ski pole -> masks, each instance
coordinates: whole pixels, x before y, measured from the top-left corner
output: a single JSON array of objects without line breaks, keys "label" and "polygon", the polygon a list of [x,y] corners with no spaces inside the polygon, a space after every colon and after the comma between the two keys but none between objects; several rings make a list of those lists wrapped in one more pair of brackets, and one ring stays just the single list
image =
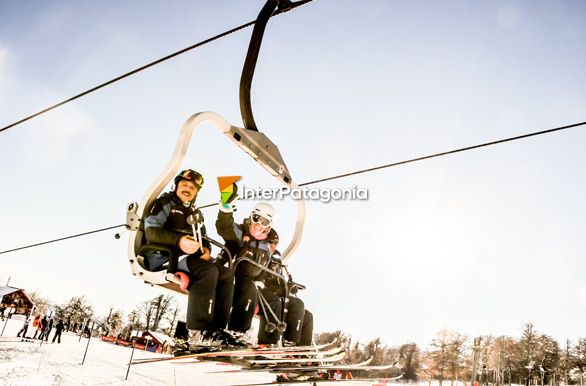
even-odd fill
[{"label": "ski pole", "polygon": [[82,361],[81,365],[83,365],[84,364],[87,353],[89,346],[90,341],[92,336],[95,323],[93,320],[92,325],[90,332],[90,337],[89,335],[88,340],[85,351]]},{"label": "ski pole", "polygon": [[196,218],[194,214],[190,214],[187,218],[186,220],[188,224],[192,226],[192,232],[195,239],[199,244],[200,242],[200,248],[201,252],[203,252],[203,248],[202,241],[203,243],[201,232],[201,224]]},{"label": "ski pole", "polygon": [[6,326],[8,322],[8,318],[9,320],[8,316],[6,319],[5,317],[5,323],[3,327],[2,332],[1,331],[0,336],[3,336],[4,331]]},{"label": "ski pole", "polygon": [[[128,378],[130,367],[132,363],[133,356],[135,348],[135,345],[136,339],[133,339],[132,348],[130,359],[128,364],[127,371],[125,379],[126,381]],[[137,330],[136,338],[138,338],[138,336],[139,332]]]},{"label": "ski pole", "polygon": [[265,330],[266,332],[271,333],[276,329],[276,325],[269,320],[269,316],[267,312],[265,307],[264,300],[265,300],[263,296],[260,292],[258,292],[260,304],[263,316],[265,318],[267,325],[266,323]]},{"label": "ski pole", "polygon": [[[286,324],[285,322],[280,320],[264,296],[258,291],[259,298],[262,307],[264,301],[264,304],[268,309],[270,313],[276,322],[277,322],[276,327],[279,332],[284,332],[286,328]],[[267,328],[270,324],[268,323],[267,323]],[[273,332],[271,331],[266,331],[269,332]],[[263,310],[264,312],[264,308],[263,306]],[[267,317],[267,321],[268,322],[268,318]]]},{"label": "ski pole", "polygon": [[79,335],[78,343],[79,342],[81,341],[82,334],[83,336],[83,332],[85,329],[86,323],[86,319],[84,318],[81,328]]}]

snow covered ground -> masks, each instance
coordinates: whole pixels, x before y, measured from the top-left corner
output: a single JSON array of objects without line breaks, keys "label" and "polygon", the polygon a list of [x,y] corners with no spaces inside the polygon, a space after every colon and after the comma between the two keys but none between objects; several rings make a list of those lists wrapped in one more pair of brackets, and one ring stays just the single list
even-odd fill
[{"label": "snow covered ground", "polygon": [[[24,323],[20,320],[9,320],[0,341],[0,385],[180,385],[219,386],[274,381],[276,376],[267,373],[231,374],[212,374],[211,372],[236,367],[215,363],[199,363],[188,365],[165,363],[156,363],[132,366],[126,382],[127,365],[131,354],[131,349],[104,342],[93,337],[87,346],[88,340],[69,333],[63,333],[61,344],[22,342],[15,336]],[[143,351],[134,351],[134,358],[158,357],[161,355]],[[81,365],[86,347],[88,347],[85,363]],[[5,321],[0,321],[0,332],[5,325]],[[51,332],[50,340],[54,337]]]}]

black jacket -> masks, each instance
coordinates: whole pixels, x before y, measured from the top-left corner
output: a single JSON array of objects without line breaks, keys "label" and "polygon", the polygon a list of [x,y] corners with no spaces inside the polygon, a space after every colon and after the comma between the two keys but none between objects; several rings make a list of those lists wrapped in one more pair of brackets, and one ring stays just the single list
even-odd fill
[{"label": "black jacket", "polygon": [[[185,254],[178,248],[178,243],[181,237],[185,235],[193,235],[192,226],[187,222],[187,218],[191,215],[195,216],[196,222],[200,224],[202,237],[207,235],[203,216],[200,211],[194,204],[184,205],[174,192],[167,192],[160,196],[154,203],[149,214],[144,221],[146,239],[149,243],[160,244],[171,246],[174,253],[178,256]],[[203,246],[211,250],[211,246],[208,240],[203,240]],[[194,255],[202,254],[200,251]]]},{"label": "black jacket", "polygon": [[[231,254],[237,258],[246,256],[247,257],[263,266],[268,266],[271,254],[267,240],[258,240],[248,233],[248,219],[242,224],[235,224],[233,214],[219,211],[216,223],[216,229],[219,235],[224,239],[225,243]],[[238,264],[236,271],[236,276],[243,276],[251,278],[255,278],[259,277],[263,270],[247,262],[243,262]]]}]

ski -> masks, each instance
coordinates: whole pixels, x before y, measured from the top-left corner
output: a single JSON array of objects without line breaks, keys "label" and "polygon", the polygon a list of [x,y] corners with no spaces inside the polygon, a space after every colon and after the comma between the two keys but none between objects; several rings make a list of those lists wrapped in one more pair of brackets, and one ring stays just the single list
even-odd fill
[{"label": "ski", "polygon": [[[285,370],[300,370],[307,369],[318,370],[325,369],[323,370],[331,369],[335,370],[344,368],[345,369],[361,369],[367,367],[371,362],[375,358],[371,357],[366,360],[362,362],[352,364],[342,365],[337,365],[309,366],[302,366],[298,365],[294,367],[290,367],[285,365],[280,367],[277,366],[268,368],[254,368],[254,369],[246,367],[245,368],[224,370],[216,371],[211,371],[207,373],[225,373],[248,372],[285,372]],[[396,364],[396,362],[389,366],[391,367]]]},{"label": "ski", "polygon": [[270,362],[277,360],[283,360],[283,363],[292,361],[297,358],[302,357],[302,362],[319,361],[341,354],[345,354],[343,348],[337,348],[326,351],[309,351],[289,352],[285,351],[281,352],[271,352],[267,351],[257,352],[253,351],[223,352],[221,351],[209,353],[192,354],[174,357],[156,358],[148,358],[134,361],[130,364],[140,364],[169,361],[175,361],[182,364],[186,364],[195,363],[203,361],[214,361],[241,365],[245,367],[249,367],[252,361],[257,361],[266,360]]},{"label": "ski", "polygon": [[299,373],[316,371],[329,370],[337,371],[335,370],[350,371],[379,371],[388,370],[394,367],[396,363],[393,364],[372,366],[357,364],[343,365],[329,365],[307,366],[301,366],[293,367],[287,366],[260,368],[246,368],[225,370],[210,372],[211,373],[226,373],[249,372],[261,372],[284,373]]},{"label": "ski", "polygon": [[[297,373],[317,371],[327,370],[331,370],[336,371],[336,370],[347,371],[379,371],[388,370],[394,367],[394,363],[393,365],[367,366],[354,366],[350,365],[346,366],[312,366],[294,367],[290,367],[268,368],[262,370],[276,373]],[[242,368],[243,372],[247,372],[247,370]],[[251,369],[250,371],[255,371],[258,369]]]},{"label": "ski", "polygon": [[40,340],[38,341],[30,339],[19,339],[17,340],[0,340],[0,343],[22,343],[20,342],[29,343],[39,343],[40,345]]},{"label": "ski", "polygon": [[267,359],[256,359],[248,361],[251,366],[262,365],[269,366],[274,364],[293,363],[298,363],[319,362],[323,363],[336,362],[342,360],[346,357],[346,352],[340,352],[338,354],[322,358],[314,358],[316,357],[308,358],[299,358]]},{"label": "ski", "polygon": [[323,383],[346,382],[366,383],[375,386],[381,386],[385,385],[390,384],[402,378],[403,374],[395,377],[389,378],[366,378],[344,379],[320,379],[316,377],[304,377],[296,379],[286,380],[278,380],[270,382],[250,384],[246,384],[232,385],[233,386],[258,386],[281,385],[303,384],[312,385],[318,385]]},{"label": "ski", "polygon": [[268,359],[272,358],[277,359],[291,357],[306,357],[310,359],[320,359],[322,356],[327,357],[340,353],[346,350],[342,347],[338,346],[328,350],[318,351],[281,351],[277,350],[273,351],[265,351],[227,352],[222,352],[222,351],[211,353],[211,355],[206,355],[207,358],[236,357],[248,360],[259,359]]}]

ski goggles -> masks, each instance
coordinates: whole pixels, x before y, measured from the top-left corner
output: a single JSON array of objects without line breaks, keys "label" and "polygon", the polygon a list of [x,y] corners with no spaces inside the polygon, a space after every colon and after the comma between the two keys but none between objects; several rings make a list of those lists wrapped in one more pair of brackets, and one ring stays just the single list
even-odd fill
[{"label": "ski goggles", "polygon": [[260,225],[265,228],[270,226],[272,221],[263,217],[258,214],[253,214],[251,217],[251,221]]}]

